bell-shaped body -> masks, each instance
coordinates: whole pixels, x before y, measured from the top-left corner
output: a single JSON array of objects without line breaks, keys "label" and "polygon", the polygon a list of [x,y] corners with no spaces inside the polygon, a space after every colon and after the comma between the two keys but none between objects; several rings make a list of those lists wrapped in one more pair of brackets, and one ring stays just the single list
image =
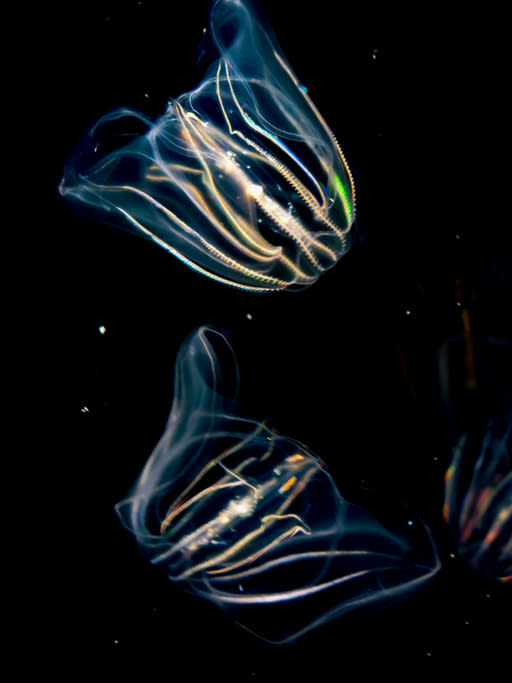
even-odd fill
[{"label": "bell-shaped body", "polygon": [[206,52],[211,62],[199,87],[169,101],[166,113],[153,122],[138,113],[124,109],[107,114],[95,124],[65,168],[60,193],[101,211],[104,220],[134,231],[157,242],[195,270],[224,283],[252,291],[266,291],[310,285],[349,249],[354,221],[354,190],[351,175],[338,143],[289,66],[263,16],[249,0],[214,0],[210,12]]},{"label": "bell-shaped body", "polygon": [[181,582],[187,589],[218,604],[242,625],[268,641],[287,642],[346,612],[362,606],[385,605],[405,596],[425,584],[439,569],[437,552],[430,533],[423,523],[406,507],[375,495],[371,510],[343,499],[323,462],[300,443],[277,434],[261,424],[232,415],[238,376],[234,359],[225,337],[213,328],[200,328],[182,346],[176,364],[175,398],[167,427],[129,496],[116,507],[119,515],[151,562],[161,566],[173,581]]}]

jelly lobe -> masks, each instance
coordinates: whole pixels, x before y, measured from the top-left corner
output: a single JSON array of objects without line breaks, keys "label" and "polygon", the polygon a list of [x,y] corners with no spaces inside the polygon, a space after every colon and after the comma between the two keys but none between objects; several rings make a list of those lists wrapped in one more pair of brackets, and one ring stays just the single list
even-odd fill
[{"label": "jelly lobe", "polygon": [[476,571],[504,582],[512,581],[512,344],[508,339],[491,338],[475,339],[466,329],[466,334],[448,340],[441,348],[439,359],[441,395],[453,441],[450,465],[446,470],[443,513],[445,521],[451,532],[457,556]]},{"label": "jelly lobe", "polygon": [[290,68],[261,12],[248,0],[217,0],[211,5],[207,35],[208,56],[212,60],[198,88],[169,101],[166,112],[154,122],[136,111],[121,108],[102,117],[90,130],[67,165],[60,186],[61,194],[82,204],[105,220],[155,241],[193,269],[223,283],[259,292],[309,286],[349,250],[355,218],[355,196],[351,174],[337,141]]},{"label": "jelly lobe", "polygon": [[[288,642],[346,612],[357,608],[387,605],[409,595],[430,580],[440,568],[437,551],[429,529],[404,505],[376,495],[371,506],[354,504],[342,496],[323,462],[301,443],[278,434],[261,423],[233,415],[236,387],[237,370],[229,365],[237,362],[226,339],[217,329],[201,327],[184,342],[177,359],[174,402],[166,429],[130,494],[116,506],[119,515],[149,560],[164,569],[171,580],[217,604],[248,630],[271,642]],[[220,357],[228,361],[228,367],[220,366]]]},{"label": "jelly lobe", "polygon": [[477,428],[463,434],[454,447],[452,460],[445,477],[444,519],[454,534],[458,556],[475,570],[505,582],[512,582],[512,412],[499,418],[493,419],[484,427]]}]

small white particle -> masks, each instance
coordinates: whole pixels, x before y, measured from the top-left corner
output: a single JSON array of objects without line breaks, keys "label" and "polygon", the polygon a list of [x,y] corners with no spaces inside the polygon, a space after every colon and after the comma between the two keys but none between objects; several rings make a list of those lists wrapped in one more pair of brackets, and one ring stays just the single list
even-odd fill
[{"label": "small white particle", "polygon": [[254,197],[260,197],[263,192],[263,188],[261,185],[253,184],[249,184],[246,190],[248,195]]}]

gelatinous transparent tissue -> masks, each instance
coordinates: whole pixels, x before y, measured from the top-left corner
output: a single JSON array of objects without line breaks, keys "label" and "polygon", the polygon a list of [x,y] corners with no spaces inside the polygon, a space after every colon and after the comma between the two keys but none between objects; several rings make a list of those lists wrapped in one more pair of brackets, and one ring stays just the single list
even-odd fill
[{"label": "gelatinous transparent tissue", "polygon": [[506,340],[488,338],[476,342],[466,336],[449,340],[443,347],[440,354],[441,386],[454,439],[451,462],[445,476],[444,518],[453,535],[458,557],[478,572],[504,582],[512,582],[512,343]]},{"label": "gelatinous transparent tissue", "polygon": [[355,214],[352,177],[338,143],[289,66],[261,12],[250,0],[214,0],[210,9],[208,30],[203,42],[211,62],[199,87],[170,101],[164,114],[154,122],[136,111],[121,109],[105,115],[92,127],[65,168],[60,193],[100,212],[103,220],[152,239],[195,270],[221,282],[248,290],[267,291],[308,286],[349,250]]},{"label": "gelatinous transparent tissue", "polygon": [[508,414],[489,422],[485,429],[476,429],[461,436],[453,450],[452,462],[446,474],[444,516],[446,521],[455,532],[458,556],[476,570],[505,582],[512,581],[512,411]]},{"label": "gelatinous transparent tissue", "polygon": [[115,506],[122,521],[133,534],[146,557],[186,589],[217,604],[244,627],[270,642],[288,642],[352,609],[377,605],[385,606],[412,593],[430,580],[440,568],[437,552],[430,530],[407,507],[377,494],[369,509],[343,499],[323,462],[304,445],[268,429],[264,424],[234,415],[238,381],[237,363],[227,339],[215,328],[201,327],[183,343],[176,360],[174,400],[165,431],[127,498]]}]

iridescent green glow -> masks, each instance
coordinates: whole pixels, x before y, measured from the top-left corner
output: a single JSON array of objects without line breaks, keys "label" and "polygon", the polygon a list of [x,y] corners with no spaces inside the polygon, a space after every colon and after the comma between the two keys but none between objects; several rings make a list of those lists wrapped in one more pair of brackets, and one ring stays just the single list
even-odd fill
[{"label": "iridescent green glow", "polygon": [[347,218],[348,222],[352,223],[354,214],[353,207],[353,197],[352,192],[347,191],[347,187],[343,183],[339,176],[335,173],[335,183],[337,192],[343,204]]},{"label": "iridescent green glow", "polygon": [[[214,0],[210,12],[209,29],[202,40],[210,40],[212,62],[197,88],[169,101],[166,112],[155,121],[125,108],[106,114],[92,128],[65,169],[60,194],[102,211],[105,220],[133,231],[157,243],[195,271],[223,283],[246,290],[263,292],[310,286],[350,249],[353,224],[354,190],[350,171],[335,137],[290,68],[276,41],[265,29],[266,22],[250,0]],[[340,198],[332,202],[323,190],[327,186]],[[140,130],[142,123],[146,134],[125,137],[125,132]],[[119,146],[122,139],[129,139],[129,143]]]}]

